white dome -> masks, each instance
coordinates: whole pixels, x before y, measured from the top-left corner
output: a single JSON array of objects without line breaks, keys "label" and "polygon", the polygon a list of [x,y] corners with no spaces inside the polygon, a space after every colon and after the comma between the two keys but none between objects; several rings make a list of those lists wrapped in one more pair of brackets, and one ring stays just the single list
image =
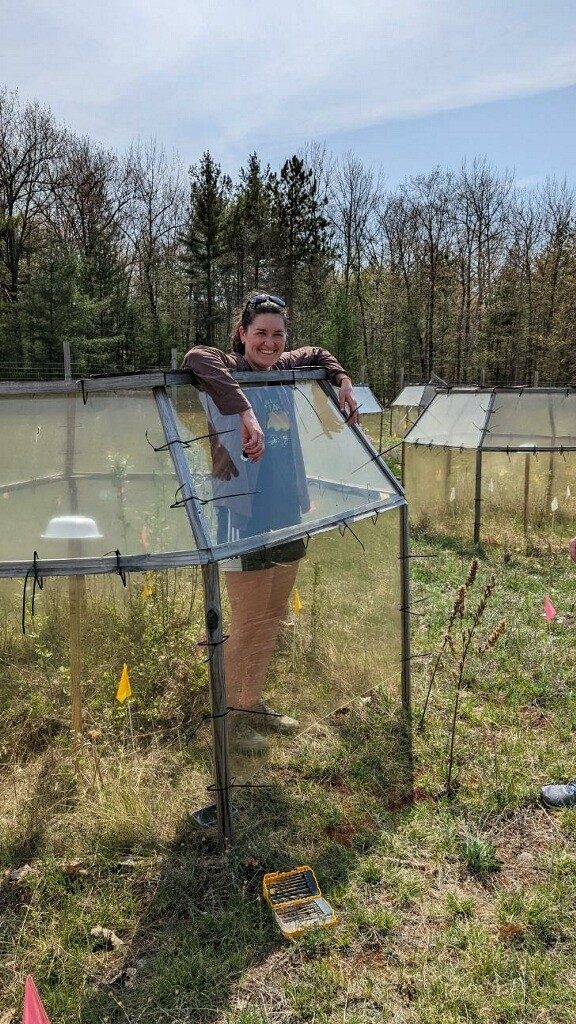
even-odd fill
[{"label": "white dome", "polygon": [[88,517],[76,515],[54,516],[49,522],[44,533],[40,536],[45,539],[98,539],[104,537],[99,531],[96,523],[94,519]]}]

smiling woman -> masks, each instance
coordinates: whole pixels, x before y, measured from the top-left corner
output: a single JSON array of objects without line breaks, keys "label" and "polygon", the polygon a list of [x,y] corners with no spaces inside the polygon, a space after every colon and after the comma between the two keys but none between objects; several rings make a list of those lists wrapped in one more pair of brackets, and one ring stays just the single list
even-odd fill
[{"label": "smiling woman", "polygon": [[[194,372],[198,386],[208,394],[212,455],[212,473],[222,492],[217,507],[219,542],[225,543],[247,535],[267,535],[299,522],[312,506],[298,433],[292,389],[281,387],[252,388],[254,407],[231,375],[236,371],[286,370],[308,366],[325,368],[329,380],[340,388],[339,406],[352,424],[356,422],[357,404],[349,377],[333,355],[323,348],[307,347],[285,352],[288,316],[283,298],[257,293],[250,295],[238,311],[231,334],[232,351],[229,355],[211,347],[198,346],[188,352],[183,365]],[[279,629],[305,548],[302,539],[268,545],[255,555],[236,557],[220,563],[225,572],[232,617],[225,652],[228,707],[258,714],[258,727],[293,733],[300,725],[294,718],[275,712],[261,700]],[[233,722],[233,746],[242,753],[251,754],[267,750],[267,739],[249,725],[250,716],[239,713]],[[225,483],[239,476],[238,457],[255,465],[250,493],[226,493]],[[237,442],[217,436],[219,415],[239,414]]]}]

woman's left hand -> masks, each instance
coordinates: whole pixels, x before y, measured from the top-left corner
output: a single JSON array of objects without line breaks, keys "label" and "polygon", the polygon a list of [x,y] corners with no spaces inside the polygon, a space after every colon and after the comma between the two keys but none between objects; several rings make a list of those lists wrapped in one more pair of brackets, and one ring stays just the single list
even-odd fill
[{"label": "woman's left hand", "polygon": [[350,378],[344,377],[341,382],[339,392],[339,406],[342,412],[346,415],[347,421],[351,424],[357,424],[358,418],[357,413],[358,405]]}]

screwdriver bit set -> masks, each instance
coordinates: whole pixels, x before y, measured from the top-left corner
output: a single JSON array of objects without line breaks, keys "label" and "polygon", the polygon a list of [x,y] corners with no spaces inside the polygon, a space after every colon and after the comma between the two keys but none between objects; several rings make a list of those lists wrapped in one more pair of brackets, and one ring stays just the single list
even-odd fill
[{"label": "screwdriver bit set", "polygon": [[285,872],[278,872],[266,874],[263,879],[263,896],[270,906],[282,933],[286,939],[294,939],[309,928],[334,925],[337,919],[331,906],[323,897],[312,867],[305,865]]}]

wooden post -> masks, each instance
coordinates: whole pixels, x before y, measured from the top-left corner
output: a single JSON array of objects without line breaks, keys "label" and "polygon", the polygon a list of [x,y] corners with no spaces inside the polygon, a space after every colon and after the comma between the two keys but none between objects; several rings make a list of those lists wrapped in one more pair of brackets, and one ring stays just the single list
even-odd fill
[{"label": "wooden post", "polygon": [[531,456],[527,453],[525,456],[524,477],[524,489],[523,512],[523,522],[524,534],[526,537],[528,530],[529,506],[530,473],[530,460]]},{"label": "wooden post", "polygon": [[177,370],[177,360],[178,352],[177,348],[172,347],[171,350],[171,370]]},{"label": "wooden post", "polygon": [[65,341],[63,343],[64,376],[64,378],[68,380],[71,379],[72,374],[71,371],[71,357],[70,346],[69,342]]},{"label": "wooden post", "polygon": [[409,528],[408,505],[404,504],[400,509],[400,555],[401,577],[402,639],[402,707],[408,721],[411,715],[410,636],[410,588],[409,565]]},{"label": "wooden post", "polygon": [[68,577],[69,591],[69,641],[70,663],[71,703],[71,725],[74,742],[78,743],[81,737],[83,724],[82,705],[82,608],[85,589],[85,578],[82,574]]}]

